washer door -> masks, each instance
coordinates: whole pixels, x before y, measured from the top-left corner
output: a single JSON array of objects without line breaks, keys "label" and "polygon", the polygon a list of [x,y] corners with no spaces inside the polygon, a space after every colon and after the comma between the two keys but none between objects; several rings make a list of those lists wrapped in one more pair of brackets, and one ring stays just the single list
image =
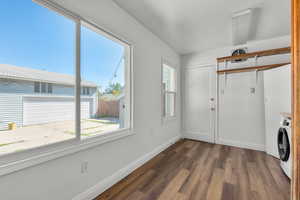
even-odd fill
[{"label": "washer door", "polygon": [[290,154],[290,146],[289,141],[288,134],[285,128],[280,128],[278,132],[278,136],[277,140],[278,142],[278,148],[279,156],[282,161],[288,161]]}]

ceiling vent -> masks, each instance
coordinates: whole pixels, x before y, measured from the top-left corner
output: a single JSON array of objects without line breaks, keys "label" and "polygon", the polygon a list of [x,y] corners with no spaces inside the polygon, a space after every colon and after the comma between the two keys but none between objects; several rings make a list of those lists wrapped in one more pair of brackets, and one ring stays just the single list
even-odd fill
[{"label": "ceiling vent", "polygon": [[253,28],[253,9],[247,9],[234,13],[232,16],[232,33],[233,45],[238,45],[245,44],[251,37],[251,33]]},{"label": "ceiling vent", "polygon": [[[242,55],[247,53],[247,48],[237,48],[239,49],[235,49],[233,50],[231,55],[233,56]],[[235,59],[237,60],[233,60],[230,62],[234,63],[243,62],[247,60],[248,59]]]}]

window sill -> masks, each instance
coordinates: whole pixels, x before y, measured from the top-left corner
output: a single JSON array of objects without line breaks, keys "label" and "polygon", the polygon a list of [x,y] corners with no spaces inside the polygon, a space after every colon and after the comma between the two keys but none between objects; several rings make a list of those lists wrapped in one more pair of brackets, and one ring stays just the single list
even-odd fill
[{"label": "window sill", "polygon": [[[57,150],[47,151],[47,148],[41,152],[40,148],[33,149],[28,151],[32,151],[29,156],[26,150],[20,153],[24,153],[23,159],[20,159],[16,161],[11,162],[6,162],[1,159],[1,163],[7,163],[0,165],[0,176],[8,174],[30,167],[49,161],[85,150],[91,148],[95,147],[102,144],[117,140],[134,134],[132,129],[123,129],[112,132],[108,132],[101,135],[89,138],[82,140],[77,140],[66,145],[65,145]],[[54,146],[54,144],[48,146]]]}]

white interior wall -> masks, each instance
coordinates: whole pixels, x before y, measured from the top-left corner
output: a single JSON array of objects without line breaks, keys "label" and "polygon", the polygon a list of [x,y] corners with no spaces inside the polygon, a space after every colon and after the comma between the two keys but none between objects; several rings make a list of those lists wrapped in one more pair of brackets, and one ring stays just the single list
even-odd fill
[{"label": "white interior wall", "polygon": [[[264,150],[265,146],[265,134],[264,111],[263,75],[259,72],[257,83],[254,72],[250,73],[239,73],[227,75],[227,80],[225,85],[224,79],[224,75],[219,77],[219,113],[218,134],[216,140],[218,143],[260,150]],[[251,93],[251,88],[255,88],[255,93]],[[224,89],[224,93],[220,92]]]},{"label": "white interior wall", "polygon": [[[254,72],[252,72],[246,73],[232,74],[227,76],[227,84],[224,91],[224,95],[220,94],[219,101],[219,129],[216,140],[219,143],[261,150],[265,150],[265,132],[264,109],[264,94],[263,73],[259,72],[257,84],[255,79],[256,77]],[[230,55],[231,51],[238,47],[224,47],[203,52],[183,55],[181,60],[182,64],[182,70],[198,67],[211,65],[216,66],[216,58]],[[247,47],[249,52],[290,46],[290,36],[285,36],[266,40],[256,41],[251,41],[241,47]],[[290,55],[279,55],[269,57],[259,58],[258,65],[286,62],[290,61]],[[234,68],[252,66],[255,64],[254,59],[250,59],[246,62],[235,64],[230,64],[229,67]],[[225,84],[224,75],[219,77],[219,89],[221,90]],[[254,94],[250,92],[250,88],[257,88]],[[220,65],[220,69],[224,69],[225,65]],[[183,104],[183,111],[185,114],[185,109]],[[184,123],[182,127],[186,127]],[[186,82],[183,79],[183,84]]]},{"label": "white interior wall", "polygon": [[279,158],[277,144],[277,134],[279,127],[279,123],[282,117],[281,113],[285,112],[290,114],[292,109],[291,99],[291,95],[292,91],[291,87],[292,83],[291,78],[291,65],[287,65],[282,67],[264,71],[264,81],[265,111],[266,133],[266,152],[278,158]]},{"label": "white interior wall", "polygon": [[[81,152],[54,160],[32,167],[7,175],[0,177],[0,186],[1,199],[10,200],[28,199],[35,200],[68,200],[94,186],[101,181],[104,181],[119,170],[125,168],[133,162],[171,140],[180,136],[181,127],[180,96],[180,73],[178,75],[178,92],[176,108],[177,112],[177,119],[162,124],[161,115],[161,63],[162,57],[169,62],[173,63],[179,73],[180,60],[179,55],[170,48],[110,0],[89,0],[88,2],[80,0],[56,0],[56,2],[105,28],[127,40],[133,45],[134,97],[134,135],[118,140],[100,145],[94,148]],[[82,162],[88,162],[88,173],[81,174],[81,166]]]}]

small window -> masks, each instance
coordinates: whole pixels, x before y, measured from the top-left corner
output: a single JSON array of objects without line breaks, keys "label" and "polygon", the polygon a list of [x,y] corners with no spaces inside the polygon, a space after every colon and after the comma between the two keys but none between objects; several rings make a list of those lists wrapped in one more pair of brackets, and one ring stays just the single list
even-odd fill
[{"label": "small window", "polygon": [[89,95],[90,93],[90,88],[88,87],[83,87],[81,90],[81,94],[84,95]]},{"label": "small window", "polygon": [[34,92],[36,93],[40,93],[40,82],[34,82]]},{"label": "small window", "polygon": [[41,93],[46,93],[46,89],[47,85],[46,83],[41,83]]},{"label": "small window", "polygon": [[86,87],[82,87],[84,88],[81,88],[81,93],[82,95],[86,95]]},{"label": "small window", "polygon": [[53,91],[53,87],[52,83],[48,83],[48,93],[52,93]]},{"label": "small window", "polygon": [[166,118],[170,118],[175,117],[176,97],[176,72],[174,68],[164,63],[163,65],[162,74],[162,80],[163,100],[163,117]]}]

